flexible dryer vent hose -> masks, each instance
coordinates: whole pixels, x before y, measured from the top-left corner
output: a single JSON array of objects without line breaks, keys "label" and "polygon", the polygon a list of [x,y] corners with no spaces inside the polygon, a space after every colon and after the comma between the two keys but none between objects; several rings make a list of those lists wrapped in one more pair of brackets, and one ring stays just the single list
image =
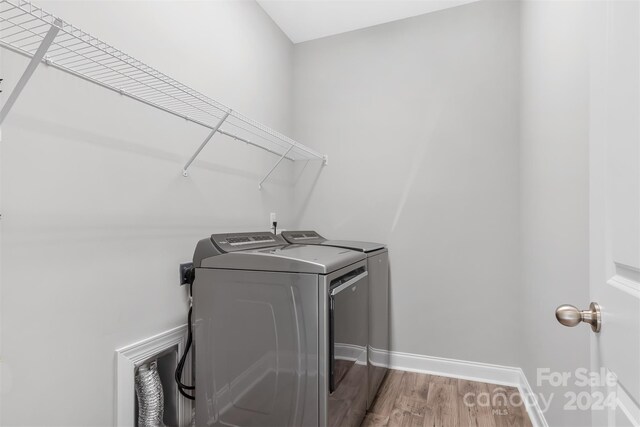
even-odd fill
[{"label": "flexible dryer vent hose", "polygon": [[135,385],[138,403],[138,427],[164,427],[163,419],[164,407],[164,399],[163,390],[159,374],[157,368],[157,362],[154,361],[148,364],[143,364],[138,368],[135,380]]}]

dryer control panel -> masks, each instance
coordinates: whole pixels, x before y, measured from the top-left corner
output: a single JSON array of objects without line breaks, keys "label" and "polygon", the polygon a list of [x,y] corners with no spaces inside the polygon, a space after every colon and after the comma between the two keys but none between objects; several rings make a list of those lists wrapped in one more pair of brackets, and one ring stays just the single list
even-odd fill
[{"label": "dryer control panel", "polygon": [[287,245],[288,243],[280,236],[275,235],[270,232],[246,232],[242,233],[235,233],[213,234],[211,240],[215,246],[219,249],[221,253],[226,253],[244,250],[260,249],[277,246]]}]

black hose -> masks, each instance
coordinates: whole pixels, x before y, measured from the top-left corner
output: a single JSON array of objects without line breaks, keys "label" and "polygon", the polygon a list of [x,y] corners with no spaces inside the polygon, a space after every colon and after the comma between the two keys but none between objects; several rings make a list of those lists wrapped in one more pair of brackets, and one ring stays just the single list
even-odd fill
[{"label": "black hose", "polygon": [[[192,337],[192,312],[193,308],[190,306],[188,314],[188,334],[185,349],[177,365],[175,372],[175,380],[177,384],[179,393],[189,400],[195,400],[195,397],[185,392],[185,390],[195,390],[195,386],[182,383],[182,375],[187,356],[190,349],[192,345],[193,338]],[[189,289],[192,294],[192,282]]]}]

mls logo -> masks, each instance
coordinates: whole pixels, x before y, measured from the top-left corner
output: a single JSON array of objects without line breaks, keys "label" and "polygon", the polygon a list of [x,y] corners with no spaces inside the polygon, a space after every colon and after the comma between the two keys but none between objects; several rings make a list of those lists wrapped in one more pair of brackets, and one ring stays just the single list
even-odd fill
[{"label": "mls logo", "polygon": [[508,415],[508,410],[506,409],[492,409],[492,415],[504,416]]}]

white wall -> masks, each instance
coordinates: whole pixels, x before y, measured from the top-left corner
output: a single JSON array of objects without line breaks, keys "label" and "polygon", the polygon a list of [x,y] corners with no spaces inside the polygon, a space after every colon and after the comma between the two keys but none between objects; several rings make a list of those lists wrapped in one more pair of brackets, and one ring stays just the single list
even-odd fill
[{"label": "white wall", "polygon": [[[2,127],[2,242],[1,305],[2,367],[2,425],[113,425],[114,349],[184,323],[187,305],[186,290],[177,286],[177,263],[191,259],[196,240],[219,231],[267,229],[269,211],[279,211],[282,224],[289,222],[292,203],[291,166],[283,166],[258,192],[257,183],[276,159],[269,153],[217,136],[193,165],[190,178],[181,177],[182,166],[209,131],[48,67],[40,66]],[[54,2],[41,4],[52,12],[245,114],[288,134],[291,130],[291,97],[292,45],[255,2]],[[26,58],[1,50],[3,89],[12,88],[26,64]]]},{"label": "white wall", "polygon": [[[330,165],[282,166],[259,193],[256,184],[275,159],[271,155],[221,137],[208,146],[186,180],[179,170],[208,131],[41,65],[2,128],[0,187],[2,387],[0,425],[105,425],[113,423],[114,349],[185,322],[186,292],[177,286],[177,263],[190,259],[195,241],[215,231],[265,229],[269,212],[278,211],[281,225],[315,228],[330,238],[371,240],[389,243],[392,266],[392,340],[393,350],[524,367],[533,386],[537,366],[566,371],[588,365],[587,356],[575,350],[588,348],[588,330],[560,328],[552,314],[558,303],[587,303],[587,66],[580,7],[563,2],[518,2],[486,1],[293,46],[254,2],[99,2],[49,1],[43,5],[60,16],[221,101],[330,155]],[[26,58],[0,50],[5,95],[24,69]],[[551,425],[585,425],[582,412],[561,412],[559,396],[547,416]]]},{"label": "white wall", "polygon": [[518,109],[519,105],[519,3],[490,0],[296,45],[294,60],[294,136],[329,155],[329,166],[320,170],[312,164],[296,172],[296,217],[301,228],[314,228],[327,237],[388,242],[391,262],[391,292],[392,350],[497,364],[516,365],[519,339],[520,246]]},{"label": "white wall", "polygon": [[547,368],[555,372],[574,372],[577,367],[589,368],[589,338],[592,333],[589,327],[565,328],[555,321],[554,310],[560,304],[572,304],[586,308],[589,303],[588,249],[588,167],[589,91],[588,36],[586,22],[586,2],[524,1],[522,8],[522,94],[521,127],[523,274],[522,324],[523,328],[521,362],[531,385],[547,399],[553,395],[552,404],[545,416],[550,426],[589,426],[589,411],[564,411],[566,388],[536,385],[536,368]]},{"label": "white wall", "polygon": [[523,367],[534,390],[553,400],[546,414],[550,425],[588,425],[589,411],[563,411],[565,388],[537,387],[537,367],[563,372],[589,366],[589,328],[566,329],[556,322],[553,310],[563,302],[588,306],[588,57],[584,2],[512,2],[486,1],[295,46],[294,135],[329,154],[330,167],[320,170],[310,166],[296,172],[297,184],[295,200],[300,228],[314,227],[329,237],[374,240],[389,243],[392,263],[392,350]]}]

